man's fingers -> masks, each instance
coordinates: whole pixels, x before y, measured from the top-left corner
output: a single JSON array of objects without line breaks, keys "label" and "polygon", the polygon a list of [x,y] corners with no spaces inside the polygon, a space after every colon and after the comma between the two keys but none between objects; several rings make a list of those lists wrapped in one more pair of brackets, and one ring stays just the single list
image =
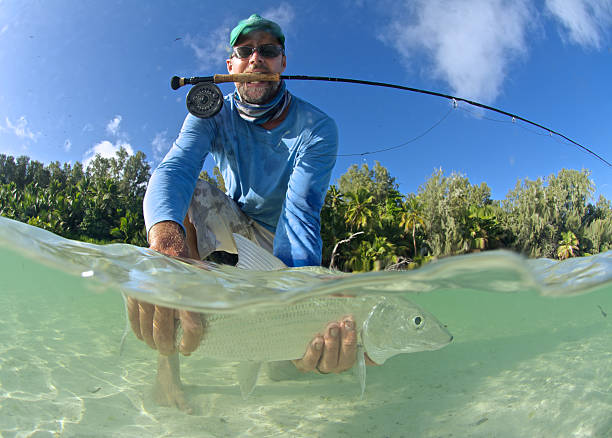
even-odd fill
[{"label": "man's fingers", "polygon": [[128,316],[132,330],[139,340],[143,340],[143,336],[142,336],[140,328],[139,313],[139,306],[138,301],[131,297],[127,297],[127,304]]},{"label": "man's fingers", "polygon": [[183,333],[179,349],[181,353],[188,355],[198,347],[203,335],[203,329],[202,316],[198,313],[181,310],[177,310],[151,304],[127,297],[128,315],[131,327],[138,338],[145,341],[151,348],[156,349],[163,355],[169,355],[176,350],[176,314],[180,317]]},{"label": "man's fingers", "polygon": [[302,372],[309,372],[314,371],[321,357],[322,352],[324,343],[324,339],[322,335],[317,335],[309,345],[307,350],[305,354],[302,359],[294,360],[292,361],[298,370]]},{"label": "man's fingers", "polygon": [[153,339],[158,350],[161,354],[168,355],[175,351],[175,310],[159,306],[155,306],[154,318],[152,322],[153,330]]},{"label": "man's fingers", "polygon": [[202,315],[198,313],[180,310],[179,315],[183,332],[179,350],[183,355],[190,355],[200,344],[204,331],[202,320]]},{"label": "man's fingers", "polygon": [[324,340],[324,346],[320,361],[317,367],[318,370],[323,373],[328,373],[336,370],[338,364],[340,348],[340,328],[338,323],[330,323],[325,331]]},{"label": "man's fingers", "polygon": [[347,317],[341,322],[340,329],[341,343],[337,367],[333,372],[342,372],[351,368],[355,363],[357,348],[357,336],[355,328],[355,322],[351,317]]},{"label": "man's fingers", "polygon": [[153,321],[155,310],[155,306],[149,303],[143,302],[139,302],[139,313],[138,311],[140,332],[142,336],[142,338],[151,348],[155,349],[156,347],[155,342],[153,336]]}]

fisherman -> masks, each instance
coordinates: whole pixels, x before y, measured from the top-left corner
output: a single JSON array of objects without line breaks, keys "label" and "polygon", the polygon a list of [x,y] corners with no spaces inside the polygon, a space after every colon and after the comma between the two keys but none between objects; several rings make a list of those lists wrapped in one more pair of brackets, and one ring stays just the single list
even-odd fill
[{"label": "fisherman", "polygon": [[[236,83],[236,92],[225,96],[222,111],[207,120],[188,114],[174,144],[150,179],[144,202],[144,212],[150,247],[166,255],[202,259],[214,251],[237,252],[232,233],[244,235],[280,259],[289,267],[321,265],[320,212],[335,163],[338,141],[336,123],[319,109],[291,94],[283,82],[262,82]],[[179,375],[178,351],[187,356],[196,349],[205,333],[200,314],[157,306],[130,298],[128,304],[130,323],[137,337],[159,351],[157,385],[158,402],[188,410]],[[240,22],[230,33],[231,56],[226,61],[228,73],[281,73],[286,69],[285,38],[278,24],[254,14]],[[301,372],[337,373],[350,369],[356,360],[356,334],[352,317],[348,316],[340,321],[332,322],[313,338],[302,358],[292,362]],[[210,153],[225,179],[227,195],[198,177],[205,159]],[[178,322],[184,332],[177,348],[175,340]]]}]

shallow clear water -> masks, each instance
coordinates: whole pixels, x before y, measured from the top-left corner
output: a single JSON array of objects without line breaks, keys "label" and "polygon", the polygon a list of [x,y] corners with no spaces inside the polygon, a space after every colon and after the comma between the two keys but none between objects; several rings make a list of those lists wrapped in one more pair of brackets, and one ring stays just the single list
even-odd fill
[{"label": "shallow clear water", "polygon": [[[208,271],[129,245],[98,246],[71,241],[0,217],[0,437],[152,437],[263,436],[518,437],[612,437],[612,253],[561,262],[523,259],[508,253],[486,253],[445,259],[417,271],[342,275],[321,269],[294,269],[278,272],[252,272],[222,266]],[[118,351],[125,324],[122,291],[151,301],[199,310],[244,311],[243,307],[272,305],[331,290],[335,292],[366,293],[374,291],[405,294],[445,322],[456,339],[442,350],[396,356],[380,367],[369,367],[365,398],[359,399],[359,385],[353,375],[305,376],[295,380],[273,381],[263,374],[254,395],[243,401],[235,379],[235,364],[220,362],[194,354],[182,361],[182,377],[195,415],[154,405],[149,396],[156,370],[156,353],[129,333],[121,356]]]}]

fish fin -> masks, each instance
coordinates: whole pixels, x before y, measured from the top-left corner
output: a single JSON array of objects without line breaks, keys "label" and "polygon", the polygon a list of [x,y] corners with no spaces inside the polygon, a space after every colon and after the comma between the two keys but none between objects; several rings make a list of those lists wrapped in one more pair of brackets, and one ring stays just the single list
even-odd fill
[{"label": "fish fin", "polygon": [[261,369],[262,363],[260,362],[241,362],[238,366],[238,378],[242,396],[245,401],[253,391],[255,387]]},{"label": "fish fin", "polygon": [[360,383],[361,391],[360,399],[363,399],[366,383],[366,371],[365,356],[365,352],[363,346],[359,344],[357,354],[357,361],[356,365],[355,372]]},{"label": "fish fin", "polygon": [[237,247],[239,261],[236,266],[243,269],[265,271],[273,271],[282,269],[287,267],[282,261],[253,242],[241,235],[233,233],[233,237]]}]

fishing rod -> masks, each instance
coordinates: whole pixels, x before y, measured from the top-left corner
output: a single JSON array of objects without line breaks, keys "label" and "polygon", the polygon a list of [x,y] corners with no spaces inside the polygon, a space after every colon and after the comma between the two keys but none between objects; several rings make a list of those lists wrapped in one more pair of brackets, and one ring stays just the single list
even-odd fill
[{"label": "fishing rod", "polygon": [[277,82],[281,80],[301,80],[339,82],[383,87],[396,89],[444,98],[452,101],[455,108],[458,102],[463,102],[469,105],[498,113],[510,117],[514,121],[519,120],[548,132],[564,139],[611,167],[611,163],[585,146],[559,132],[520,116],[497,108],[464,98],[427,90],[388,83],[346,78],[299,75],[281,75],[277,73],[239,73],[237,74],[216,74],[212,76],[186,78],[175,76],[171,78],[171,89],[176,90],[185,85],[193,85],[187,96],[186,102],[189,112],[198,117],[203,118],[212,117],[220,111],[223,104],[223,95],[220,89],[214,84],[232,82],[251,82],[270,81]]}]

